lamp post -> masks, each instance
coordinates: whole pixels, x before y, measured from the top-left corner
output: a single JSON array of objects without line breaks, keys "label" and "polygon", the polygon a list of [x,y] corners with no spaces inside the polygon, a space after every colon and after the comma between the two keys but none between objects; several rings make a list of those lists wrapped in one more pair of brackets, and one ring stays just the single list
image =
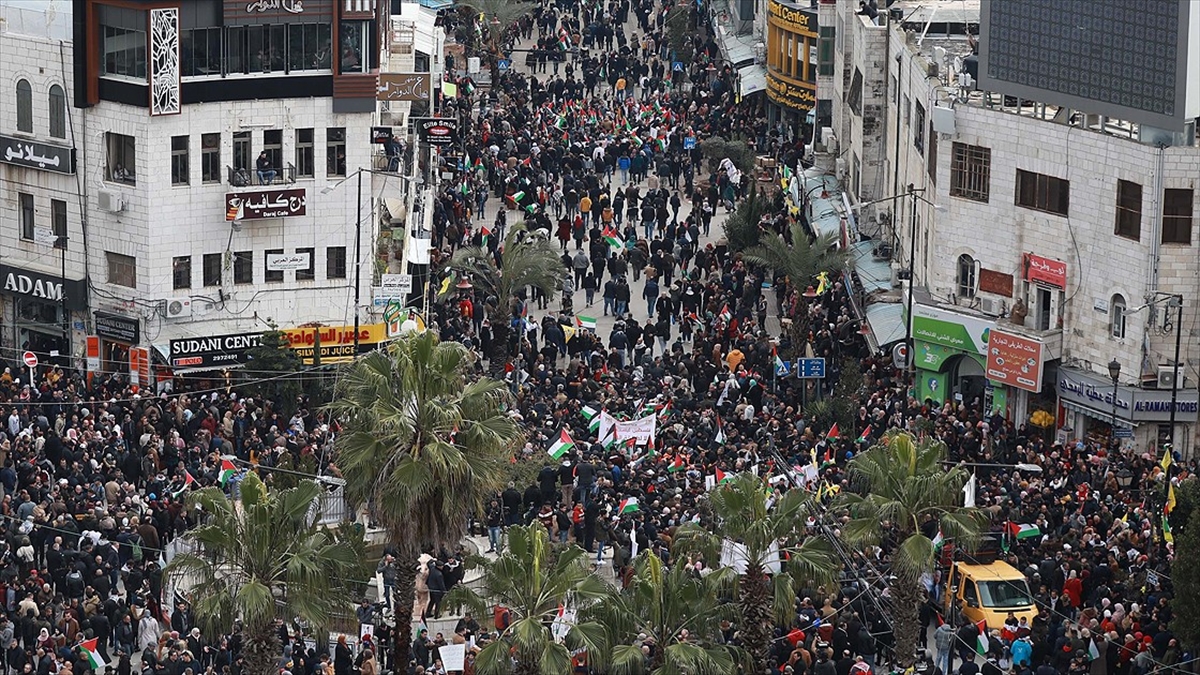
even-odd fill
[{"label": "lamp post", "polygon": [[1121,363],[1114,358],[1108,365],[1108,372],[1113,384],[1113,389],[1110,426],[1110,449],[1116,448],[1116,431],[1117,419],[1116,415],[1117,407],[1118,385],[1119,377],[1121,369]]},{"label": "lamp post", "polygon": [[912,328],[913,320],[912,316],[913,300],[915,292],[915,258],[916,228],[916,210],[917,202],[916,191],[913,184],[909,183],[907,187],[907,194],[910,198],[910,244],[909,249],[908,292],[905,319],[905,385],[915,397],[915,388],[913,380],[913,359]]}]

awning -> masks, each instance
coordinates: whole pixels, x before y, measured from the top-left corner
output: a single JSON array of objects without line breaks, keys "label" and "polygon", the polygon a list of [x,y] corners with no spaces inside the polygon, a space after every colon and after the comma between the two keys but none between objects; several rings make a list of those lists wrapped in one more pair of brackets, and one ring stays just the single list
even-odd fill
[{"label": "awning", "polygon": [[850,245],[850,258],[857,274],[864,294],[869,295],[874,292],[881,291],[891,290],[891,268],[889,262],[885,260],[877,260],[874,255],[874,251],[879,242],[872,240],[867,240]]},{"label": "awning", "polygon": [[762,65],[751,65],[739,69],[740,93],[743,97],[766,89],[766,71]]},{"label": "awning", "polygon": [[[1061,404],[1066,410],[1084,415],[1110,425],[1113,419],[1111,410],[1105,411],[1088,406],[1059,399]],[[1117,420],[1118,427],[1132,427],[1136,428],[1138,424],[1120,416],[1122,412],[1118,411]]]},{"label": "awning", "polygon": [[865,312],[865,321],[871,332],[867,335],[868,341],[873,350],[878,350],[905,338],[904,309],[903,303],[874,303],[867,305]]},{"label": "awning", "polygon": [[739,69],[754,63],[755,57],[754,45],[755,41],[753,35],[739,36],[724,27],[718,27],[717,36],[721,52],[729,62],[733,64],[734,68]]}]

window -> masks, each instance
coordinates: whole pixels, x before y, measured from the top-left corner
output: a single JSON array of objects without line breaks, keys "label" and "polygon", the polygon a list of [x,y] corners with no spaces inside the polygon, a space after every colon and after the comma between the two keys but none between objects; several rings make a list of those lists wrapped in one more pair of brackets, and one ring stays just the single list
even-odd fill
[{"label": "window", "polygon": [[904,121],[905,125],[909,125],[911,118],[911,106],[910,99],[906,93],[903,97],[903,101]]},{"label": "window", "polygon": [[1122,295],[1117,294],[1112,296],[1110,303],[1110,332],[1113,338],[1124,338],[1126,329],[1126,302]]},{"label": "window", "polygon": [[297,248],[295,253],[302,254],[307,254],[308,258],[308,266],[304,269],[298,269],[296,272],[296,281],[307,280],[313,280],[315,277],[315,264],[314,266],[315,248]]},{"label": "window", "polygon": [[107,277],[109,283],[130,288],[136,288],[136,259],[135,257],[107,251],[105,253],[107,264]]},{"label": "window", "polygon": [[67,117],[65,89],[56,84],[51,86],[48,95],[49,127],[49,134],[55,138],[66,138]]},{"label": "window", "polygon": [[239,251],[234,253],[233,270],[235,284],[253,284],[253,251]]},{"label": "window", "polygon": [[368,73],[371,69],[369,56],[371,48],[371,21],[360,21],[351,20],[340,22],[340,50],[339,67],[341,73]]},{"label": "window", "polygon": [[263,134],[264,140],[263,150],[266,154],[269,161],[271,169],[275,171],[277,176],[281,174],[282,160],[282,130],[265,130]]},{"label": "window", "polygon": [[1193,207],[1193,189],[1164,189],[1162,243],[1191,244],[1191,238]]},{"label": "window", "polygon": [[32,88],[29,82],[24,79],[20,79],[16,85],[16,93],[17,115],[16,127],[18,131],[28,133],[33,133]]},{"label": "window", "polygon": [[314,130],[311,128],[296,130],[296,140],[295,157],[296,175],[300,177],[314,177],[314,151],[313,147],[314,141]]},{"label": "window", "polygon": [[331,26],[327,24],[290,24],[288,28],[288,71],[317,70],[331,70]]},{"label": "window", "polygon": [[147,37],[146,32],[147,16],[144,10],[103,5],[97,5],[100,27],[100,66],[102,75],[136,79],[145,83],[147,74]]},{"label": "window", "polygon": [[1064,216],[1068,215],[1069,207],[1069,181],[1054,177],[1017,169],[1016,204],[1020,206],[1046,212]]},{"label": "window", "polygon": [[347,252],[346,247],[327,247],[327,268],[326,275],[327,279],[345,279],[347,275]]},{"label": "window", "polygon": [[1135,240],[1140,241],[1140,226],[1143,198],[1141,185],[1130,181],[1118,180],[1116,202],[1116,214],[1115,235]]},{"label": "window", "polygon": [[204,254],[202,264],[203,285],[206,287],[220,286],[222,282],[222,254],[218,253],[212,254]]},{"label": "window", "polygon": [[284,71],[286,48],[286,26],[282,24],[269,25],[237,26],[227,28],[226,39],[226,71],[232,73],[269,73],[275,71]]},{"label": "window", "polygon": [[35,215],[34,198],[32,194],[24,193],[18,193],[19,209],[19,213],[21,228],[21,235],[22,239],[33,241],[35,238],[35,230],[36,224]]},{"label": "window", "polygon": [[221,57],[221,37],[222,29],[218,27],[208,27],[180,31],[180,72],[182,77],[216,76],[222,74]]},{"label": "window", "polygon": [[175,136],[171,138],[171,175],[172,185],[185,185],[189,183],[188,168],[188,136]]},{"label": "window", "polygon": [[173,258],[173,289],[177,290],[190,289],[192,284],[192,260],[191,256],[177,256]]},{"label": "window", "polygon": [[280,282],[284,281],[284,272],[281,270],[272,270],[269,266],[269,260],[271,256],[283,254],[283,249],[270,249],[265,251],[264,258],[264,278],[265,282]]},{"label": "window", "polygon": [[346,176],[345,148],[345,128],[328,128],[326,132],[327,176]]},{"label": "window", "polygon": [[979,263],[973,259],[970,255],[964,254],[959,256],[957,266],[957,284],[959,296],[963,298],[973,298],[976,294],[978,290],[978,273]]},{"label": "window", "polygon": [[253,168],[254,164],[252,155],[251,136],[251,132],[247,131],[241,131],[233,133],[233,152],[234,168],[249,170]]},{"label": "window", "polygon": [[926,111],[922,104],[917,100],[914,104],[915,111],[913,123],[914,142],[914,146],[919,153],[923,154],[925,149],[925,117]]},{"label": "window", "polygon": [[136,141],[133,137],[107,131],[106,136],[107,159],[106,166],[106,180],[131,184],[136,184]]},{"label": "window", "polygon": [[221,135],[217,133],[202,134],[201,162],[202,182],[207,183],[220,182],[220,145]]},{"label": "window", "polygon": [[51,199],[51,220],[52,232],[55,237],[53,247],[64,251],[67,247],[67,240],[68,236],[67,227],[67,204],[66,200]]},{"label": "window", "polygon": [[990,148],[954,142],[952,146],[951,179],[950,195],[987,203],[990,190]]}]

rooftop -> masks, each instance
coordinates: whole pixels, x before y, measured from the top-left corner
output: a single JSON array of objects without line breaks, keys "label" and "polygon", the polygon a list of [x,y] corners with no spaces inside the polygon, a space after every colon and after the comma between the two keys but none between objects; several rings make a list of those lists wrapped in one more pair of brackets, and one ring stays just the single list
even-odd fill
[{"label": "rooftop", "polygon": [[71,42],[73,36],[72,19],[72,4],[70,0],[0,0],[0,34],[12,34]]}]

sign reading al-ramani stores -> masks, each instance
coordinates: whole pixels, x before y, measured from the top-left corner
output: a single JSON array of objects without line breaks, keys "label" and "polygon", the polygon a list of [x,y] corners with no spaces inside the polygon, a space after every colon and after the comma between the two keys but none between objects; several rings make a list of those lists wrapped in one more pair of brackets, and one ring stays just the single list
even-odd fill
[{"label": "sign reading al-ramani stores", "polygon": [[816,100],[815,84],[802,84],[787,81],[773,74],[768,70],[766,75],[767,91],[768,98],[775,103],[799,111],[807,111],[814,108]]}]

